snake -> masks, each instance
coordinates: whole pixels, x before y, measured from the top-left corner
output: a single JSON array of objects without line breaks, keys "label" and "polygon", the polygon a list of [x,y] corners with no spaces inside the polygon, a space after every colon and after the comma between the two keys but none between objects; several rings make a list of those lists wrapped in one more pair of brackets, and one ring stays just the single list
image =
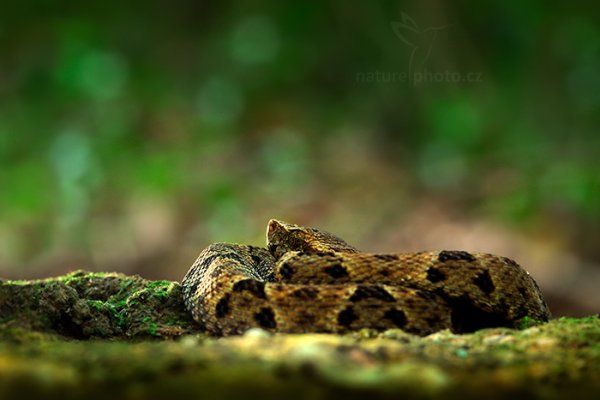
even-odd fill
[{"label": "snake", "polygon": [[510,258],[485,253],[450,250],[379,254],[362,252],[335,235],[322,230],[271,219],[267,226],[267,247],[230,243],[213,243],[203,250],[181,281],[183,302],[195,321],[206,333],[217,336],[239,335],[254,327],[275,333],[330,333],[343,334],[365,329],[380,331],[399,329],[407,333],[424,336],[446,329],[458,334],[490,327],[518,328],[525,320],[548,321],[551,315],[538,285],[528,272]]}]

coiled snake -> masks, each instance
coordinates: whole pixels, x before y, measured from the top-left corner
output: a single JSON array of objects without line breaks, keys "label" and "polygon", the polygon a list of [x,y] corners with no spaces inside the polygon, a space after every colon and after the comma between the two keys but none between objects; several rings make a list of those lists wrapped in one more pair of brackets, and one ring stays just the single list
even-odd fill
[{"label": "coiled snake", "polygon": [[481,328],[498,326],[515,327],[525,318],[546,321],[551,316],[537,284],[527,272],[511,259],[490,254],[459,251],[443,251],[385,254],[362,253],[341,239],[329,233],[276,220],[270,220],[267,232],[267,248],[237,244],[215,243],[203,250],[182,281],[184,303],[194,318],[207,332],[217,335],[241,334],[251,327],[259,327],[269,331],[294,333],[315,332],[343,333],[364,328],[379,330],[398,328],[417,335],[425,335],[447,328],[456,333],[471,332]]}]

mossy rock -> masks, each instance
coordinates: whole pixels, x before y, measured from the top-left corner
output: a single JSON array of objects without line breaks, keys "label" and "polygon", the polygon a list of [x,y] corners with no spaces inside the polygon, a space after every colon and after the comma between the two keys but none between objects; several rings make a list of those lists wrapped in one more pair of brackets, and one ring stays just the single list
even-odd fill
[{"label": "mossy rock", "polygon": [[167,281],[148,281],[136,276],[78,271],[62,277],[35,281],[0,281],[0,398],[8,398],[192,398],[461,398],[600,398],[600,319],[596,316],[585,318],[559,318],[548,323],[515,330],[505,328],[485,329],[472,334],[458,335],[445,331],[419,338],[396,329],[379,333],[366,330],[347,335],[307,334],[303,335],[269,334],[261,330],[251,330],[241,337],[213,338],[201,333],[182,306],[179,284]]},{"label": "mossy rock", "polygon": [[198,331],[189,314],[184,309],[181,298],[181,289],[178,283],[167,281],[149,281],[137,276],[127,276],[115,273],[93,273],[82,271],[76,271],[62,277],[31,281],[1,281],[0,286],[0,321],[6,330],[2,333],[6,336],[8,327],[18,327],[33,331],[55,334],[74,339],[138,339],[150,337],[169,338]]}]

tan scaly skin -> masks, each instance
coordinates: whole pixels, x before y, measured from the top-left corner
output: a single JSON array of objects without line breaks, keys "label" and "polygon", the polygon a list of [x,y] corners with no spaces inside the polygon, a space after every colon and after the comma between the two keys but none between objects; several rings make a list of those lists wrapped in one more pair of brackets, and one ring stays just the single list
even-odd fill
[{"label": "tan scaly skin", "polygon": [[362,253],[339,238],[329,233],[276,220],[270,220],[267,232],[267,249],[248,245],[216,243],[204,249],[181,282],[185,305],[202,328],[215,335],[239,334],[255,326],[269,331],[293,333],[320,332],[344,333],[364,328],[380,330],[399,328],[416,335],[425,335],[447,328],[456,333],[470,332],[487,327],[517,327],[524,318],[546,321],[551,317],[548,308],[537,285],[530,275],[515,262],[507,258],[490,254],[459,251],[439,251],[385,254]]}]

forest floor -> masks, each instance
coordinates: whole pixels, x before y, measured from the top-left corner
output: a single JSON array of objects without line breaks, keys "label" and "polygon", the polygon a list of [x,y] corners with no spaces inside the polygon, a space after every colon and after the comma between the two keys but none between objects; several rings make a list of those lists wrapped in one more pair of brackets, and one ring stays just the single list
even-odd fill
[{"label": "forest floor", "polygon": [[524,326],[520,329],[495,328],[459,335],[443,331],[424,337],[413,336],[400,330],[377,332],[366,330],[347,335],[315,334],[271,334],[256,328],[241,336],[214,338],[200,332],[182,305],[179,283],[169,281],[148,281],[137,276],[77,271],[65,276],[43,280],[21,281],[0,281],[0,398],[55,398],[68,399],[123,398],[127,399],[166,398],[228,398],[237,397],[266,399],[285,398],[483,398],[600,398],[600,317],[558,318],[544,324]]}]

